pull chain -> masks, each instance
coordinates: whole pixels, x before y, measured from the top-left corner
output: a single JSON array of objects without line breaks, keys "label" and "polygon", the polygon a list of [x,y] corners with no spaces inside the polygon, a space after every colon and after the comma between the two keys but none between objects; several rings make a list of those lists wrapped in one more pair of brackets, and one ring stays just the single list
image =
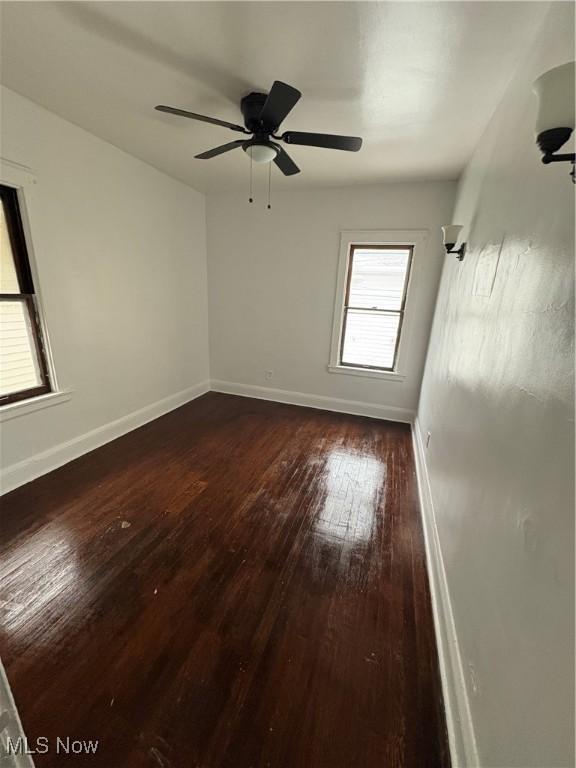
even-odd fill
[{"label": "pull chain", "polygon": [[268,174],[268,202],[267,207],[270,211],[271,207],[271,167],[272,163],[270,161],[268,164],[269,173]]},{"label": "pull chain", "polygon": [[252,156],[250,156],[250,173],[249,194],[249,202],[253,204],[252,182],[253,184],[253,163]]}]

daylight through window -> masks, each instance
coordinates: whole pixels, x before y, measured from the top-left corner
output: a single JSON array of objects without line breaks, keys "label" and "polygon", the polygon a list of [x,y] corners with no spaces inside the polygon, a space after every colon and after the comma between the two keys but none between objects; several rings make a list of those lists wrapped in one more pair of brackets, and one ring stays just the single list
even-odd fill
[{"label": "daylight through window", "polygon": [[345,366],[390,371],[395,369],[405,305],[406,293],[412,258],[412,246],[359,245],[351,245],[350,251],[343,316],[339,364]]}]

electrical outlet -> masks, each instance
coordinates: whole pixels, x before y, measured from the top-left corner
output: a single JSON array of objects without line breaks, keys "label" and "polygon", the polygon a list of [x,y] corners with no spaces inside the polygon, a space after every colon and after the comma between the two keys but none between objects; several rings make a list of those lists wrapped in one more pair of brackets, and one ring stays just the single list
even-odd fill
[{"label": "electrical outlet", "polygon": [[428,448],[430,444],[431,436],[431,432],[429,431],[427,432],[426,441],[426,448]]},{"label": "electrical outlet", "polygon": [[271,370],[266,370],[265,373],[265,379],[267,380],[271,380],[273,377],[273,371]]}]

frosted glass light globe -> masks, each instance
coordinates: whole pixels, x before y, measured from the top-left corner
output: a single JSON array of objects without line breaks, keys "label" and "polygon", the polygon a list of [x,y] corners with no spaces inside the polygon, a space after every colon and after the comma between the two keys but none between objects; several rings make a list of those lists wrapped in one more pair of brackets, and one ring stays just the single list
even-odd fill
[{"label": "frosted glass light globe", "polygon": [[275,159],[277,152],[273,146],[264,144],[252,144],[247,147],[246,151],[253,161],[257,163],[269,163]]},{"label": "frosted glass light globe", "polygon": [[444,244],[447,245],[453,245],[457,243],[460,233],[462,229],[462,225],[453,225],[446,225],[442,227]]},{"label": "frosted glass light globe", "polygon": [[566,128],[574,129],[575,125],[575,62],[570,62],[554,68],[545,73],[534,82],[533,89],[538,97],[538,115],[536,123],[536,136],[549,129]]}]

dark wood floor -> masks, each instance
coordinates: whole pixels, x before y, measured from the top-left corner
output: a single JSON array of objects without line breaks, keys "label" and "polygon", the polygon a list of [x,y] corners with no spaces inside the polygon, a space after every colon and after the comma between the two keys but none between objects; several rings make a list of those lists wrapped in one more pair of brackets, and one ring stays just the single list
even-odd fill
[{"label": "dark wood floor", "polygon": [[0,650],[30,742],[40,736],[100,740],[94,756],[36,755],[37,767],[100,766],[107,768],[366,768],[432,768],[449,765],[410,435],[408,426],[211,393],[2,498],[0,589],[1,627]]}]

